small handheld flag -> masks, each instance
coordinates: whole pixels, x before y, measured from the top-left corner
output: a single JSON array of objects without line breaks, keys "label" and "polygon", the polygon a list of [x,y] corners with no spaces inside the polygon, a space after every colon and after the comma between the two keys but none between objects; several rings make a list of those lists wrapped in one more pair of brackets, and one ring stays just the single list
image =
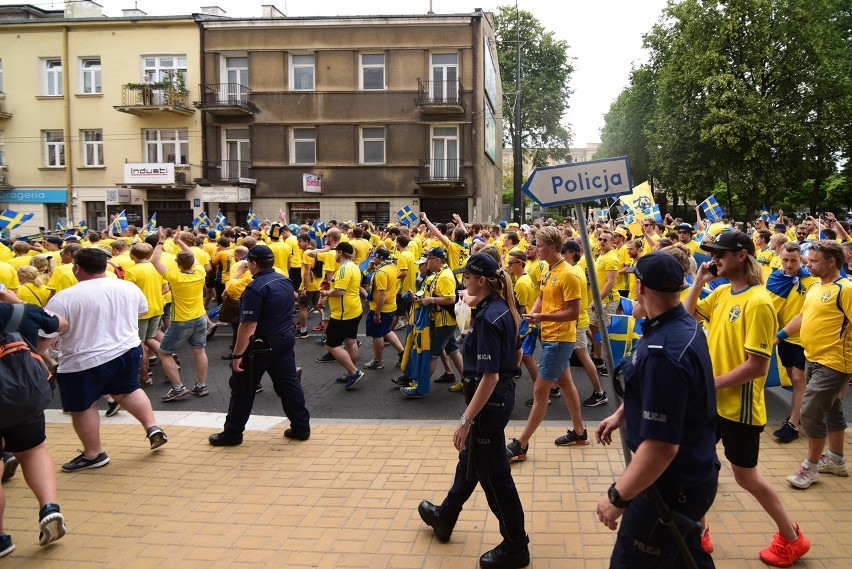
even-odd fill
[{"label": "small handheld flag", "polygon": [[257,229],[260,227],[260,223],[257,217],[253,212],[253,208],[249,208],[249,211],[246,217],[246,221],[248,226],[253,229]]},{"label": "small handheld flag", "polygon": [[212,224],[205,211],[201,211],[192,222],[193,228],[200,224],[211,228]]},{"label": "small handheld flag", "polygon": [[157,223],[157,214],[155,211],[150,217],[148,222],[146,226],[146,232],[151,233],[156,231]]},{"label": "small handheld flag", "polygon": [[26,214],[7,209],[5,209],[0,215],[0,228],[3,228],[11,230],[16,228],[33,217],[34,213],[28,213]]},{"label": "small handheld flag", "polygon": [[642,210],[646,218],[652,218],[659,223],[663,221],[662,216],[660,212],[659,205],[655,204],[648,209]]},{"label": "small handheld flag", "polygon": [[225,215],[221,212],[221,208],[217,212],[216,221],[215,219],[216,227],[215,225],[216,230],[221,231],[227,224],[228,226],[228,221]]},{"label": "small handheld flag", "polygon": [[318,247],[323,247],[325,239],[326,231],[326,227],[324,222],[315,220],[308,234],[316,243]]},{"label": "small handheld flag", "polygon": [[724,216],[724,212],[714,196],[710,196],[699,204],[705,213],[706,216],[712,221],[719,221]]},{"label": "small handheld flag", "polygon": [[396,212],[397,217],[402,224],[409,226],[416,224],[418,220],[418,215],[414,213],[409,205],[405,205],[403,208]]},{"label": "small handheld flag", "polygon": [[115,233],[122,233],[127,230],[128,222],[125,210],[122,210],[117,216],[113,222],[112,226]]}]

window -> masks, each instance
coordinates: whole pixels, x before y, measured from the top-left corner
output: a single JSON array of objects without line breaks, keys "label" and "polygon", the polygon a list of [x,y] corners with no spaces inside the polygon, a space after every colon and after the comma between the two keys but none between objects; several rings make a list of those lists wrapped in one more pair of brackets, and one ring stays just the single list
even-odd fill
[{"label": "window", "polygon": [[248,57],[243,56],[241,57],[224,57],[226,83],[235,84],[245,87],[248,87]]},{"label": "window", "polygon": [[313,90],[315,87],[315,57],[312,53],[311,55],[291,55],[291,63],[290,76],[291,90],[299,91],[300,90]]},{"label": "window", "polygon": [[383,164],[385,161],[385,127],[361,127],[361,164]]},{"label": "window", "polygon": [[44,143],[45,167],[65,167],[65,149],[64,132],[61,130],[46,130],[41,132]]},{"label": "window", "polygon": [[376,224],[387,224],[390,220],[390,211],[389,202],[357,202],[357,219],[362,220],[366,219]]},{"label": "window", "polygon": [[42,94],[45,96],[63,96],[63,80],[61,58],[41,59],[42,71],[42,77],[43,87]]},{"label": "window", "polygon": [[144,130],[144,152],[145,162],[152,163],[173,163],[179,165],[188,164],[188,129],[162,129],[160,130]]},{"label": "window", "polygon": [[294,164],[312,164],[316,163],[316,128],[293,128],[293,142],[292,155]]},{"label": "window", "polygon": [[80,93],[85,94],[97,94],[102,93],[101,74],[101,62],[100,58],[80,58]]},{"label": "window", "polygon": [[454,178],[458,177],[459,167],[459,152],[458,127],[441,127],[437,126],[432,129],[431,160],[431,178]]},{"label": "window", "polygon": [[432,54],[431,59],[432,81],[432,98],[438,101],[454,101],[458,99],[458,56],[455,52],[448,54]]},{"label": "window", "polygon": [[142,57],[143,67],[143,78],[152,83],[161,81],[169,77],[172,77],[173,82],[181,81],[185,87],[187,75],[187,59],[185,55],[156,56],[148,55]]},{"label": "window", "polygon": [[250,155],[250,138],[248,129],[225,129],[224,144],[225,154],[223,158],[222,171],[223,179],[237,179],[241,177],[249,177]]},{"label": "window", "polygon": [[82,130],[81,134],[83,161],[85,167],[99,167],[104,165],[103,150],[103,139],[102,130],[97,129],[91,130]]},{"label": "window", "polygon": [[385,54],[361,54],[361,87],[365,90],[383,90],[385,87],[384,67],[385,63]]}]

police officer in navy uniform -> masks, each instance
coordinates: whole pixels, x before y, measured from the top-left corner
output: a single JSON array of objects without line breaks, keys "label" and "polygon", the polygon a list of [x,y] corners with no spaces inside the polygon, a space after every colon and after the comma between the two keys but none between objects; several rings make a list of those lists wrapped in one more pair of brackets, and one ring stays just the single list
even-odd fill
[{"label": "police officer in navy uniform", "polygon": [[[684,309],[679,299],[685,273],[678,261],[667,253],[655,252],[641,257],[629,271],[636,274],[638,300],[648,312],[648,320],[642,324],[643,334],[632,354],[622,364],[625,387],[624,402],[614,414],[602,421],[596,433],[599,443],[610,444],[612,431],[624,421],[623,435],[634,455],[631,462],[597,505],[597,514],[601,522],[611,530],[616,530],[618,517],[623,517],[610,562],[610,568],[663,568],[687,566],[672,531],[659,522],[674,511],[680,517],[679,530],[697,566],[703,568],[714,567],[712,559],[700,546],[700,525],[696,523],[708,510],[715,498],[720,464],[716,454],[716,404],[714,380],[706,338],[699,324]],[[660,499],[656,500],[652,484],[658,490]]]},{"label": "police officer in navy uniform", "polygon": [[247,254],[248,270],[253,274],[253,280],[246,288],[240,300],[240,323],[231,362],[232,374],[229,381],[231,396],[223,432],[211,435],[208,442],[215,446],[233,446],[241,444],[245,427],[251,413],[257,387],[264,373],[269,373],[276,393],[281,399],[283,409],[292,424],[284,433],[287,438],[305,440],[310,437],[309,413],[305,406],[304,394],[297,376],[294,349],[295,339],[293,322],[294,290],[291,280],[273,270],[274,256],[270,248],[264,245],[255,245]]},{"label": "police officer in navy uniform", "polygon": [[503,542],[480,557],[480,566],[484,568],[507,569],[526,567],[530,562],[527,535],[524,528],[524,514],[505,451],[505,430],[515,402],[515,383],[512,379],[518,357],[518,316],[508,274],[498,267],[496,260],[487,254],[473,254],[466,266],[453,271],[465,274],[465,302],[472,307],[472,331],[466,335],[464,353],[465,396],[468,404],[454,433],[454,447],[460,451],[453,485],[440,507],[423,500],[418,509],[420,516],[433,530],[436,537],[443,542],[448,541],[465,503],[480,482],[489,505],[498,520]]}]

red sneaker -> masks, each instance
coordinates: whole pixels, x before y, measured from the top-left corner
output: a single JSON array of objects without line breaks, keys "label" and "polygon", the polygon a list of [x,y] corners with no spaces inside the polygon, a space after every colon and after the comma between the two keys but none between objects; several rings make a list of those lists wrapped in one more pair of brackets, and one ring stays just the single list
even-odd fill
[{"label": "red sneaker", "polygon": [[768,547],[760,551],[760,558],[765,563],[777,567],[788,567],[792,565],[809,551],[811,545],[809,541],[800,531],[797,523],[796,525],[797,539],[793,541],[788,540],[779,532],[774,535],[772,541]]},{"label": "red sneaker", "polygon": [[324,326],[321,324],[315,325],[317,326],[312,327],[312,331],[318,332],[324,330]]},{"label": "red sneaker", "polygon": [[714,547],[711,538],[710,534],[709,525],[705,527],[703,532],[701,536],[701,547],[706,553],[710,554],[714,551]]}]

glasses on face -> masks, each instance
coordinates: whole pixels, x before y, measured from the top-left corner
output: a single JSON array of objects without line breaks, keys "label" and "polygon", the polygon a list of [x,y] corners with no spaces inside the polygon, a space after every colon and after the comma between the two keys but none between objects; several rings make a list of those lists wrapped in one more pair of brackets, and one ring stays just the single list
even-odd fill
[{"label": "glasses on face", "polygon": [[599,242],[608,242],[611,240],[607,238],[601,238],[600,237]]},{"label": "glasses on face", "polygon": [[691,233],[687,231],[677,231],[678,235],[690,235]]},{"label": "glasses on face", "polygon": [[724,257],[727,253],[732,253],[732,251],[726,250],[717,250],[712,252],[711,257],[716,258],[720,258]]}]

